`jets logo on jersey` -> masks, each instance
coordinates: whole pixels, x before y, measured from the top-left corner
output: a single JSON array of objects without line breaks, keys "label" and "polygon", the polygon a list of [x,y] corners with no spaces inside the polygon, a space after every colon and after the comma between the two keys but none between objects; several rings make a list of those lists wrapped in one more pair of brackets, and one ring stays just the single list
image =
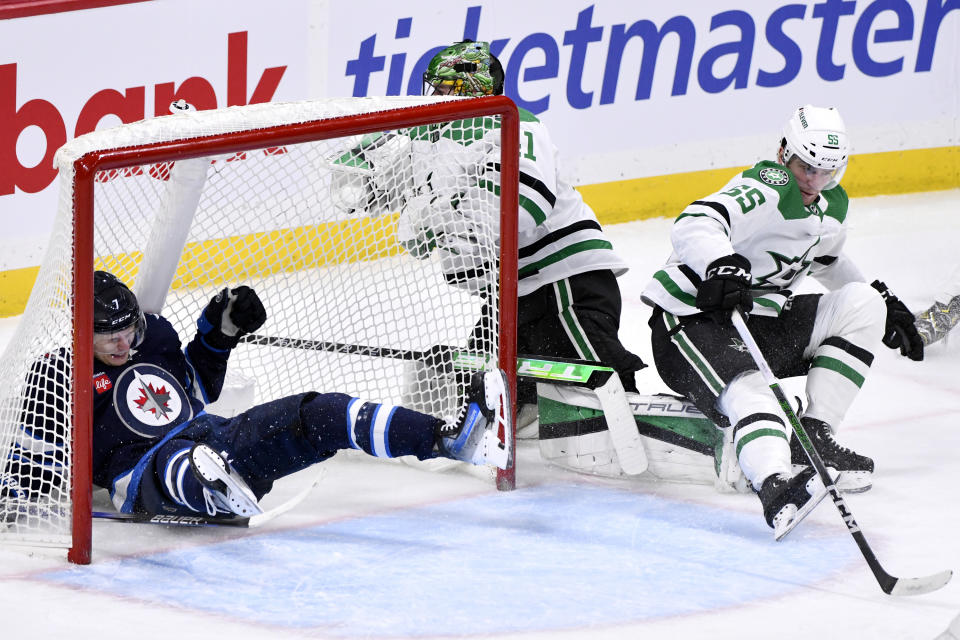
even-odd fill
[{"label": "jets logo on jersey", "polygon": [[765,183],[776,186],[781,186],[786,185],[789,181],[789,177],[786,171],[777,168],[768,167],[760,170],[759,175],[760,179]]},{"label": "jets logo on jersey", "polygon": [[190,420],[193,416],[193,410],[185,391],[171,374],[158,366],[150,364],[137,364],[123,371],[114,385],[114,408],[126,427],[141,436],[151,438],[161,436],[167,432],[171,426]]}]

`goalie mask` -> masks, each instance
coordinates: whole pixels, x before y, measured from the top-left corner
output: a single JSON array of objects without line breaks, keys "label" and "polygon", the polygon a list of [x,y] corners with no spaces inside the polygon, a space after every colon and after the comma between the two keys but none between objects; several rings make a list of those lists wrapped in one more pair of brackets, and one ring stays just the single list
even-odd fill
[{"label": "goalie mask", "polygon": [[806,105],[797,109],[784,127],[781,143],[783,154],[783,164],[786,165],[795,156],[815,170],[829,173],[829,178],[822,188],[829,189],[838,185],[847,166],[848,154],[848,139],[845,126],[837,110],[832,107],[827,108]]},{"label": "goalie mask", "polygon": [[132,347],[138,346],[143,340],[145,329],[145,319],[136,297],[130,289],[113,274],[103,271],[94,271],[94,353],[103,353],[97,349],[103,346],[112,338],[121,337]]},{"label": "goalie mask", "polygon": [[503,93],[504,74],[502,66],[498,59],[490,53],[488,42],[460,41],[444,49],[431,59],[423,76],[422,95],[454,95],[475,97],[489,95],[499,95]]}]

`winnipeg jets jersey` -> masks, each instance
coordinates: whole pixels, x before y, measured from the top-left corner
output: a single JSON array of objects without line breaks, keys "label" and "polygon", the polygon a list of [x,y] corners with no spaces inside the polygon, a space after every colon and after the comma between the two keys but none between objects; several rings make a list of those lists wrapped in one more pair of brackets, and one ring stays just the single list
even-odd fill
[{"label": "winnipeg jets jersey", "polygon": [[673,251],[664,267],[656,272],[641,294],[644,301],[679,316],[698,313],[695,303],[697,289],[709,264],[720,257],[738,253],[750,261],[752,275],[753,315],[779,315],[786,301],[807,275],[812,275],[831,290],[849,282],[864,280],[862,274],[842,252],[846,236],[847,194],[840,185],[823,191],[815,202],[805,206],[798,186],[791,172],[779,163],[764,161],[734,177],[719,191],[688,206],[675,221],[671,234]]},{"label": "winnipeg jets jersey", "polygon": [[[179,337],[170,322],[158,315],[147,315],[144,341],[133,351],[129,361],[119,366],[109,366],[95,359],[93,381],[93,480],[96,485],[112,489],[116,479],[135,467],[140,459],[163,438],[185,426],[204,411],[205,405],[219,397],[230,352],[209,349],[198,334],[182,351]],[[25,412],[24,420],[27,427],[45,433],[55,433],[57,416],[67,414],[66,399],[60,390],[68,385],[65,353],[59,352],[45,357],[36,363],[30,377],[30,405],[51,407],[46,413]]]}]

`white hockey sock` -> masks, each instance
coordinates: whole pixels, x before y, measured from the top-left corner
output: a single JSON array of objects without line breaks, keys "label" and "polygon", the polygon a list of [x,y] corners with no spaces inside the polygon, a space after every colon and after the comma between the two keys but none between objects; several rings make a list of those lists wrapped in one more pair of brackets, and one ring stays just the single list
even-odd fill
[{"label": "white hockey sock", "polygon": [[791,473],[790,453],[787,435],[788,429],[778,404],[759,371],[752,371],[741,375],[728,385],[721,395],[718,404],[719,408],[730,420],[734,432],[734,446],[740,466],[745,476],[757,490],[764,479],[775,473]]}]

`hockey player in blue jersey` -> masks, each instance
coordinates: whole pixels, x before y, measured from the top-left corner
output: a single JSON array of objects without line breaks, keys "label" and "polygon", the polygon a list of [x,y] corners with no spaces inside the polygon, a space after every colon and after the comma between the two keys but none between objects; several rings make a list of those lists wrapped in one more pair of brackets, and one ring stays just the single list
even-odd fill
[{"label": "hockey player in blue jersey", "polygon": [[[796,110],[785,126],[776,161],[763,161],[732,178],[721,190],[689,204],[675,221],[671,234],[673,253],[645,288],[641,297],[655,308],[651,318],[653,356],[661,377],[673,390],[689,398],[717,424],[730,424],[740,467],[760,497],[768,525],[782,531],[811,507],[812,467],[805,467],[794,476],[792,466],[806,465],[806,455],[782,417],[774,397],[730,321],[731,311],[738,307],[749,314],[748,326],[777,377],[806,376],[806,404],[800,421],[826,465],[841,473],[836,485],[842,490],[863,491],[870,488],[874,461],[838,444],[833,436],[869,372],[875,353],[881,342],[914,360],[923,359],[923,345],[908,308],[879,281],[869,284],[844,250],[848,197],[839,184],[848,160],[847,132],[837,110],[807,105]],[[811,275],[830,291],[823,294],[793,295],[806,276]]]},{"label": "hockey player in blue jersey", "polygon": [[[97,271],[94,276],[93,478],[95,485],[109,489],[113,503],[120,511],[183,515],[252,515],[260,512],[258,500],[270,490],[275,480],[329,458],[342,449],[359,449],[377,457],[415,456],[423,460],[440,455],[479,464],[509,465],[510,437],[504,446],[496,436],[495,408],[504,394],[500,371],[474,374],[466,402],[455,424],[397,406],[366,401],[341,393],[301,393],[256,406],[230,419],[205,413],[204,406],[219,397],[230,354],[244,334],[257,330],[266,320],[266,312],[256,293],[249,287],[225,288],[211,300],[198,319],[198,331],[184,350],[172,325],[160,315],[142,314],[136,297],[125,284],[108,272]],[[39,364],[51,382],[41,385],[37,366],[33,376],[35,406],[57,407],[55,386],[65,381],[49,373],[63,355],[49,355]],[[39,419],[53,419],[54,413],[27,412]]]}]

